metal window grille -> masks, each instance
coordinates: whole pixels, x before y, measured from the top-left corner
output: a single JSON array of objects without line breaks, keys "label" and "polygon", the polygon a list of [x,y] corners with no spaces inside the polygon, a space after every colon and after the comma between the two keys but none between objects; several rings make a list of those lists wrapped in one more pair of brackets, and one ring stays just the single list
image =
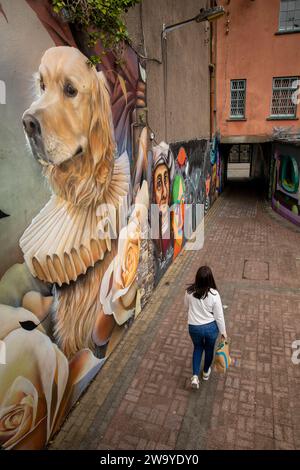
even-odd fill
[{"label": "metal window grille", "polygon": [[273,91],[272,98],[271,115],[276,116],[287,116],[294,117],[296,114],[296,104],[293,103],[292,98],[293,93],[297,90],[297,86],[294,82],[299,78],[297,77],[284,77],[280,78],[273,78]]},{"label": "metal window grille", "polygon": [[229,157],[229,163],[250,163],[251,161],[253,149],[253,145],[247,144],[236,144],[231,146]]},{"label": "metal window grille", "polygon": [[245,117],[245,110],[246,88],[246,80],[231,80],[231,108],[230,113],[231,117],[236,118],[241,118]]},{"label": "metal window grille", "polygon": [[294,31],[300,30],[300,0],[281,0],[280,6],[279,27],[279,31]]}]

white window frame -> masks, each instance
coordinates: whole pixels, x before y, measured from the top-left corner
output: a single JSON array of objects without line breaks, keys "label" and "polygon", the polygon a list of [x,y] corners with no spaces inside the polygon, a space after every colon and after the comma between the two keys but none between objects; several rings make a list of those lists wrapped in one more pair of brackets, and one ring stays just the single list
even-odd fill
[{"label": "white window frame", "polygon": [[289,32],[300,31],[300,0],[280,0],[279,27],[279,32]]},{"label": "white window frame", "polygon": [[[299,77],[295,76],[287,76],[283,77],[273,77],[272,84],[272,93],[271,104],[270,115],[271,117],[280,118],[280,117],[285,118],[296,118],[297,112],[297,104],[293,103],[294,111],[293,113],[285,113],[287,114],[279,113],[274,113],[273,110],[273,100],[275,99],[274,95],[274,91],[291,91],[291,96],[298,88],[298,86],[292,86],[296,80],[298,84]],[[290,80],[291,85],[289,86],[275,86],[276,82],[276,80]]]},{"label": "white window frame", "polygon": [[[246,106],[246,93],[247,83],[246,79],[233,79],[231,80],[230,81],[230,119],[243,119],[245,118]],[[235,91],[244,91],[243,106],[243,114],[234,114],[232,113],[233,109],[233,101],[237,101],[235,102],[241,101],[241,99],[235,98],[233,98],[233,92],[237,92]],[[235,83],[236,82],[243,82],[244,86],[243,88],[233,88],[233,83]]]}]

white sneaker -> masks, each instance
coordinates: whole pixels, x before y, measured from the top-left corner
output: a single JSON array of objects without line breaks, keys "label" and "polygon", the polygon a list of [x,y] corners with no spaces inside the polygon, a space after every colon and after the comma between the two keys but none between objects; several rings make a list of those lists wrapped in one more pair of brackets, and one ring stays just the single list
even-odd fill
[{"label": "white sneaker", "polygon": [[193,375],[191,379],[191,387],[195,389],[199,389],[199,379],[197,375]]},{"label": "white sneaker", "polygon": [[209,372],[204,372],[203,370],[203,380],[207,381],[209,379],[211,372],[211,366],[208,371]]}]

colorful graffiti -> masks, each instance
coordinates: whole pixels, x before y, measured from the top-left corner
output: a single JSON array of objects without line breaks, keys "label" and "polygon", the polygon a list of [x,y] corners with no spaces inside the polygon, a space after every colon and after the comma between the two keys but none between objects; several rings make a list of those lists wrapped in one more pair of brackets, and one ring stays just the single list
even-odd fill
[{"label": "colorful graffiti", "polygon": [[185,204],[191,205],[192,214],[191,219],[193,232],[196,228],[198,223],[196,209],[196,204],[203,204],[206,213],[220,192],[221,168],[219,154],[216,147],[216,159],[213,165],[210,160],[210,143],[206,140],[193,141],[178,143],[169,145],[163,142],[153,147],[152,152],[153,161],[152,170],[152,202],[158,206],[160,219],[159,230],[159,235],[154,241],[155,284],[157,284],[174,259],[178,256],[186,241],[184,232]]},{"label": "colorful graffiti", "polygon": [[177,174],[174,179],[172,193],[172,204],[173,210],[171,214],[172,218],[172,226],[174,237],[174,260],[178,255],[183,247],[184,241],[184,226],[185,204],[185,185],[184,180],[182,176]]},{"label": "colorful graffiti", "polygon": [[[205,204],[205,211],[207,211],[215,199],[217,194],[217,176],[216,172],[217,168],[217,164],[212,164],[210,158],[210,143],[206,140],[197,140],[186,143],[172,144],[171,146],[176,157],[175,174],[181,175],[183,179],[185,188],[185,194],[184,199],[187,204]],[[196,230],[196,219],[193,215],[193,230]],[[211,184],[213,177],[213,185]]]},{"label": "colorful graffiti", "polygon": [[274,155],[274,161],[271,168],[272,174],[271,183],[272,181],[271,190],[272,206],[274,210],[297,225],[300,225],[300,188],[299,184],[300,164],[300,160],[298,156],[292,156],[282,151],[277,150]]}]

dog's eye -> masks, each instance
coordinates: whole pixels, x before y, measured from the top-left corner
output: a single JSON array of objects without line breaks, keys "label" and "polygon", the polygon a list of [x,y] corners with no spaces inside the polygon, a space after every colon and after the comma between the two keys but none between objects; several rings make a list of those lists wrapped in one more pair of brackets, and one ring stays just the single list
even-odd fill
[{"label": "dog's eye", "polygon": [[66,83],[64,87],[64,92],[66,96],[70,97],[74,97],[76,96],[78,92],[76,88],[74,88],[70,83]]}]

